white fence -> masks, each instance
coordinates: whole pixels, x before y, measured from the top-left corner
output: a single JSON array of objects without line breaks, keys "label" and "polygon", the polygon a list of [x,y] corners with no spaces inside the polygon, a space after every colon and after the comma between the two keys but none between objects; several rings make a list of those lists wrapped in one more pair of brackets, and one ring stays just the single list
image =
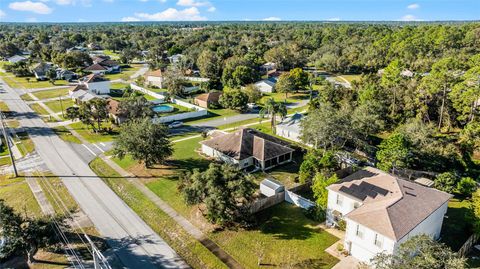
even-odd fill
[{"label": "white fence", "polygon": [[285,194],[285,201],[293,204],[304,209],[308,209],[316,205],[315,204],[315,203],[291,191],[286,191]]},{"label": "white fence", "polygon": [[151,96],[157,99],[164,100],[165,98],[165,96],[161,94],[154,92],[139,86],[133,83],[130,84],[131,89],[138,91],[139,91],[146,94]]},{"label": "white fence", "polygon": [[[190,109],[195,110],[195,111],[188,112],[177,114],[166,116],[154,118],[153,121],[157,123],[163,123],[188,119],[200,117],[208,115],[208,110],[204,108],[191,104],[187,102],[172,98],[171,102]],[[133,83],[130,84],[132,89],[149,95],[155,98],[163,100],[166,98],[162,95],[149,90],[139,86]]]}]

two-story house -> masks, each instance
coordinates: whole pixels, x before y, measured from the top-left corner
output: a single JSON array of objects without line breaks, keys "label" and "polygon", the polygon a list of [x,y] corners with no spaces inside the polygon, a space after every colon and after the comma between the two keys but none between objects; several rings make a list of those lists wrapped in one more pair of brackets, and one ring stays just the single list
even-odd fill
[{"label": "two-story house", "polygon": [[384,252],[390,254],[395,252],[399,245],[415,235],[424,234],[428,235],[435,239],[439,239],[444,216],[447,210],[450,194],[406,180],[398,178],[375,168],[368,167],[351,175],[328,187],[327,224],[331,225],[338,224],[341,220],[346,222],[346,230],[344,242],[345,249],[354,257],[363,262],[369,262],[377,253]]}]

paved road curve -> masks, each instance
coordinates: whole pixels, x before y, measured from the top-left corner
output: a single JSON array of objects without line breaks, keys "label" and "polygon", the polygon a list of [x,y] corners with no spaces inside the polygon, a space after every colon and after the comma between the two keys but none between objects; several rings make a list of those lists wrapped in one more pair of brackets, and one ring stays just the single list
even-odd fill
[{"label": "paved road curve", "polygon": [[0,82],[7,93],[0,93],[0,97],[16,115],[21,124],[29,133],[38,153],[50,170],[61,178],[63,182],[82,209],[89,217],[99,232],[107,241],[126,268],[188,268],[187,264],[142,220],[101,180],[67,143],[60,139],[27,105],[14,90],[0,80]]}]

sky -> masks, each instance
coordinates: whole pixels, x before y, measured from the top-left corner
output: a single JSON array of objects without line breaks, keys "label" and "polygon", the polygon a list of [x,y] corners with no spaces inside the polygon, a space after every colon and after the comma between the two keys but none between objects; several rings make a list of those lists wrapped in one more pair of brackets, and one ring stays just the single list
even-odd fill
[{"label": "sky", "polygon": [[0,0],[0,22],[109,22],[132,21],[276,21],[308,20],[319,21],[427,21],[450,20],[480,20],[480,0],[423,0],[415,1],[393,0],[26,0]]}]

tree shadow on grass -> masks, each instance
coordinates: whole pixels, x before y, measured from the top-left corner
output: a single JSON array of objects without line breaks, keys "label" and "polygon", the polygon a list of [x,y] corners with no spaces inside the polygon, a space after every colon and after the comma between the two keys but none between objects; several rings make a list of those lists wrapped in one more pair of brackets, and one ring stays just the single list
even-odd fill
[{"label": "tree shadow on grass", "polygon": [[173,160],[169,161],[170,166],[171,167],[166,169],[173,169],[178,170],[176,169],[188,170],[192,170],[196,168],[203,170],[207,168],[211,162],[212,161],[206,160],[208,159],[190,158],[186,158],[188,159],[177,160]]},{"label": "tree shadow on grass", "polygon": [[468,207],[449,207],[447,211],[446,217],[443,223],[441,234],[441,241],[451,248],[454,251],[458,251],[463,244],[468,238],[472,232],[472,228],[468,220],[468,215],[471,209]]},{"label": "tree shadow on grass", "polygon": [[289,240],[294,239],[301,240],[305,240],[310,238],[322,230],[319,228],[314,228],[313,223],[305,217],[301,209],[293,206],[286,203],[282,203],[261,212],[256,215],[256,219],[260,225],[258,228],[263,234],[272,234],[275,238],[283,240]]}]

